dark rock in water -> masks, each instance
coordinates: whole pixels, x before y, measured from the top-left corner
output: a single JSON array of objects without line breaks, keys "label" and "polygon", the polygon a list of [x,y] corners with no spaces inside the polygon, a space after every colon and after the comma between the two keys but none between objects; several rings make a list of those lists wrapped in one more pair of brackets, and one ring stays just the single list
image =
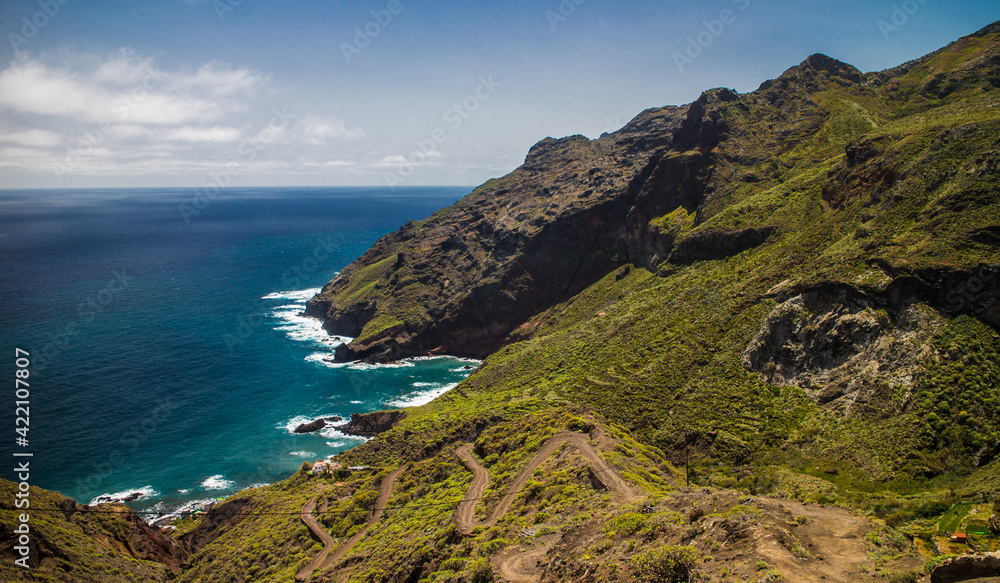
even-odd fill
[{"label": "dark rock in water", "polygon": [[323,419],[318,419],[309,423],[304,423],[298,426],[293,432],[299,434],[307,433],[311,433],[323,428],[326,426],[326,421]]},{"label": "dark rock in water", "polygon": [[122,498],[122,502],[131,502],[137,500],[142,497],[143,494],[140,492],[134,492]]},{"label": "dark rock in water", "polygon": [[471,370],[475,367],[473,367],[469,365],[466,365],[462,368],[464,368],[464,370]]},{"label": "dark rock in water", "polygon": [[349,422],[337,428],[344,433],[364,437],[373,437],[390,429],[397,424],[406,416],[406,412],[402,410],[393,410],[389,411],[379,411],[363,414],[353,413]]},{"label": "dark rock in water", "polygon": [[334,423],[343,421],[343,418],[339,416],[330,416],[332,417],[328,417],[322,418],[328,423]]}]

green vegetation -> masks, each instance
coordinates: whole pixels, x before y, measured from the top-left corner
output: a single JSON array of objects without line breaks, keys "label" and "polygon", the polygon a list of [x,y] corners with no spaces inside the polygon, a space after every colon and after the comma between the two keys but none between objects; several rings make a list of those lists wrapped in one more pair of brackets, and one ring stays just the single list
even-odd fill
[{"label": "green vegetation", "polygon": [[683,583],[688,582],[700,556],[695,549],[689,546],[666,546],[661,548],[636,555],[632,560],[632,574],[639,581],[647,583]]}]

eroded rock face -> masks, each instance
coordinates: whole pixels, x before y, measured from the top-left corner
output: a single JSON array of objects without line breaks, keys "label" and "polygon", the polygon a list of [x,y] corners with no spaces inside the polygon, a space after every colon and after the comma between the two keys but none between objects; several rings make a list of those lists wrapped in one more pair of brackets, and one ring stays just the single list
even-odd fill
[{"label": "eroded rock face", "polygon": [[766,318],[760,331],[744,351],[743,362],[747,369],[760,373],[771,384],[799,386],[821,403],[850,412],[851,408],[874,400],[885,400],[902,390],[901,403],[907,402],[919,363],[933,354],[929,342],[943,321],[938,312],[923,303],[907,303],[897,311],[890,311],[847,287],[801,293],[778,305]]},{"label": "eroded rock face", "polygon": [[392,410],[390,411],[379,411],[363,414],[353,413],[349,422],[343,425],[337,427],[337,429],[344,433],[364,437],[373,437],[390,429],[400,422],[406,415],[405,410]]},{"label": "eroded rock face", "polygon": [[933,570],[930,577],[931,583],[954,583],[973,579],[991,577],[1000,577],[1000,553],[992,553],[990,554],[962,556],[944,561]]}]

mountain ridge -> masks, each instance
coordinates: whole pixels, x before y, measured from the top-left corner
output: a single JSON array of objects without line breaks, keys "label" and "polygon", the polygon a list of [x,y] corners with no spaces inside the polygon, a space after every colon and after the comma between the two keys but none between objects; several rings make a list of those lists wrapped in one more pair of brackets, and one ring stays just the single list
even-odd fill
[{"label": "mountain ridge", "polygon": [[[463,200],[420,223],[408,225],[383,240],[329,284],[309,303],[308,314],[323,318],[329,332],[356,338],[337,353],[340,360],[386,361],[406,356],[445,352],[482,358],[503,344],[503,337],[542,309],[567,298],[605,274],[629,263],[655,270],[662,266],[730,255],[762,244],[779,229],[773,225],[755,225],[729,231],[706,228],[686,239],[677,235],[700,228],[714,215],[718,190],[734,190],[727,182],[738,180],[754,183],[765,177],[739,171],[775,159],[821,130],[832,112],[803,96],[849,90],[854,97],[872,100],[872,106],[847,116],[833,147],[819,152],[831,159],[848,148],[848,165],[843,174],[874,155],[871,143],[850,144],[851,139],[891,119],[880,119],[882,106],[868,86],[880,73],[863,75],[856,68],[818,53],[744,96],[724,88],[707,90],[693,104],[645,110],[619,131],[591,140],[581,136],[541,140],[530,149],[523,165],[505,178],[491,180]],[[764,133],[733,127],[741,111],[778,130]],[[454,280],[464,293],[432,288],[436,275],[449,287]],[[994,24],[949,46],[994,34]],[[682,209],[671,225],[650,223]],[[837,206],[845,193],[829,192],[823,198]],[[864,179],[894,180],[890,172]],[[509,286],[495,285],[501,276],[516,282]],[[392,253],[395,263],[373,267]],[[881,99],[896,100],[900,86]],[[994,49],[992,74],[998,70]],[[363,264],[373,268],[357,273]]]}]

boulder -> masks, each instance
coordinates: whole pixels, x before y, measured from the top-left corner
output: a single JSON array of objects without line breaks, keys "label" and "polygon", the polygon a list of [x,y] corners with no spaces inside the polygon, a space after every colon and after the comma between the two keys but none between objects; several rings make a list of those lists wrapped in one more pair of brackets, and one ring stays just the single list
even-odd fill
[{"label": "boulder", "polygon": [[961,556],[946,560],[933,569],[930,579],[931,583],[950,583],[979,578],[994,577],[1000,576],[1000,553],[991,553]]},{"label": "boulder", "polygon": [[324,419],[318,419],[311,422],[301,424],[294,429],[294,433],[301,434],[314,432],[326,427],[327,423]]}]

